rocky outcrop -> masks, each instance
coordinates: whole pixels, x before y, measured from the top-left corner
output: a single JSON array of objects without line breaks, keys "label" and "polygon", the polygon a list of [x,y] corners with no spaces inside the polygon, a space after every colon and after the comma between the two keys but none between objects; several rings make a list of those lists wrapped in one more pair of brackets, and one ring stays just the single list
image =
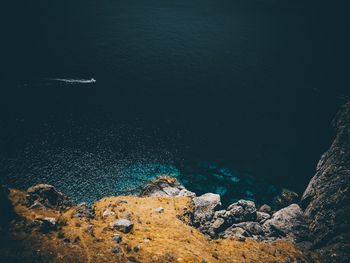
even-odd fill
[{"label": "rocky outcrop", "polygon": [[336,138],[328,151],[322,157],[317,167],[316,173],[310,182],[302,197],[302,205],[305,210],[304,214],[309,223],[310,238],[313,242],[313,247],[319,251],[324,262],[349,262],[350,256],[350,103],[346,103],[342,108],[336,117],[333,123],[337,132]]},{"label": "rocky outcrop", "polygon": [[194,197],[197,195],[196,194],[190,191],[189,191],[174,178],[166,176],[160,176],[143,186],[141,191],[140,196],[149,196],[170,197]]},{"label": "rocky outcrop", "polygon": [[306,240],[308,235],[308,230],[306,222],[304,217],[303,212],[298,204],[293,204],[289,206],[278,211],[272,215],[271,219],[267,220],[263,225],[264,231],[266,236],[275,238],[280,237],[284,237],[289,238],[296,242],[301,242]]},{"label": "rocky outcrop", "polygon": [[54,208],[58,209],[65,210],[71,207],[72,203],[67,196],[60,192],[56,190],[54,186],[46,184],[39,184],[28,188],[26,197],[27,201],[27,206],[33,208],[38,208],[42,209],[49,208]]}]

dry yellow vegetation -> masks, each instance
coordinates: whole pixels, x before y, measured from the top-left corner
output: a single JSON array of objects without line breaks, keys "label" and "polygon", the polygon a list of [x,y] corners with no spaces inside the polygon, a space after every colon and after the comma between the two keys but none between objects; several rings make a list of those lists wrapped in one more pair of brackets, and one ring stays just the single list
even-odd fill
[{"label": "dry yellow vegetation", "polygon": [[[232,240],[210,240],[196,229],[189,224],[192,208],[192,202],[190,198],[144,197],[129,196],[107,197],[102,199],[94,204],[95,215],[94,219],[74,217],[75,207],[63,212],[55,210],[28,209],[25,205],[25,194],[17,190],[11,190],[10,196],[16,211],[24,220],[19,220],[10,228],[9,233],[2,235],[1,242],[6,239],[8,243],[1,246],[1,255],[10,262],[142,262],[209,262],[310,262],[310,258],[299,248],[289,241],[278,241],[270,243],[258,242],[248,239],[243,242]],[[51,217],[57,219],[60,228],[44,233],[28,223],[39,217]],[[112,229],[109,224],[119,218],[130,218],[134,225],[133,229],[127,234]],[[111,238],[118,233],[122,238],[122,242],[118,243]],[[160,207],[165,210],[160,213],[154,210]],[[103,215],[107,208],[110,215]]]}]

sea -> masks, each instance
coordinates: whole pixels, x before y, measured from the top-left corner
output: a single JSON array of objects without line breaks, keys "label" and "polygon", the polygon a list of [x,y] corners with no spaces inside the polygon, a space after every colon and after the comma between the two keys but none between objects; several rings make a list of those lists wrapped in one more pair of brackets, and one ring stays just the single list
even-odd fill
[{"label": "sea", "polygon": [[349,27],[345,5],[320,1],[258,0],[126,0],[45,1],[40,0],[8,3],[3,5],[1,22],[5,27],[2,37],[3,65],[0,95],[0,184],[23,189],[38,183],[49,183],[79,202],[92,202],[106,195],[114,195],[136,193],[141,185],[159,175],[173,175],[190,190],[198,194],[212,192],[220,194],[225,205],[243,198],[253,200],[259,204],[271,202],[281,189],[288,188],[301,194],[314,173],[320,156],[326,151],[335,135],[331,122],[338,108],[350,98],[348,73],[349,49]]}]

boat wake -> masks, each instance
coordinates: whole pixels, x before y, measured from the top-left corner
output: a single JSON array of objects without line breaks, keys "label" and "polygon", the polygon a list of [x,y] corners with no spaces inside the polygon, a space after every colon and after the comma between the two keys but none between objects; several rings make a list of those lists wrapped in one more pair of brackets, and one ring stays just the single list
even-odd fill
[{"label": "boat wake", "polygon": [[47,80],[62,82],[70,84],[87,84],[96,83],[96,80],[94,78],[88,79],[74,79],[58,78],[52,78]]}]

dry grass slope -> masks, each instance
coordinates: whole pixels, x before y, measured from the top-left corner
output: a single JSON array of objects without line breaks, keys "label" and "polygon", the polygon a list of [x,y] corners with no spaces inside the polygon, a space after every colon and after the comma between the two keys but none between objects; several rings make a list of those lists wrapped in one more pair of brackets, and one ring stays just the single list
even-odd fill
[{"label": "dry grass slope", "polygon": [[[129,196],[107,197],[102,199],[94,204],[95,218],[91,219],[74,217],[75,207],[63,212],[52,210],[29,209],[24,205],[25,199],[25,194],[17,190],[11,190],[11,199],[18,214],[24,219],[11,226],[9,233],[1,236],[1,243],[5,242],[1,247],[1,255],[7,260],[2,262],[139,262],[209,262],[309,262],[310,258],[306,257],[303,251],[290,242],[284,241],[279,241],[271,243],[257,242],[250,240],[243,242],[231,240],[209,240],[197,230],[190,225],[190,214],[193,208],[190,198],[141,197]],[[37,217],[52,217],[57,219],[59,225],[58,229],[44,233],[29,224]],[[129,218],[134,224],[133,230],[127,234],[111,229],[110,223],[119,218]],[[118,243],[112,239],[114,234],[122,235],[122,242]],[[154,210],[159,207],[165,208],[162,214]],[[107,208],[111,212],[109,216],[103,215]]]}]

